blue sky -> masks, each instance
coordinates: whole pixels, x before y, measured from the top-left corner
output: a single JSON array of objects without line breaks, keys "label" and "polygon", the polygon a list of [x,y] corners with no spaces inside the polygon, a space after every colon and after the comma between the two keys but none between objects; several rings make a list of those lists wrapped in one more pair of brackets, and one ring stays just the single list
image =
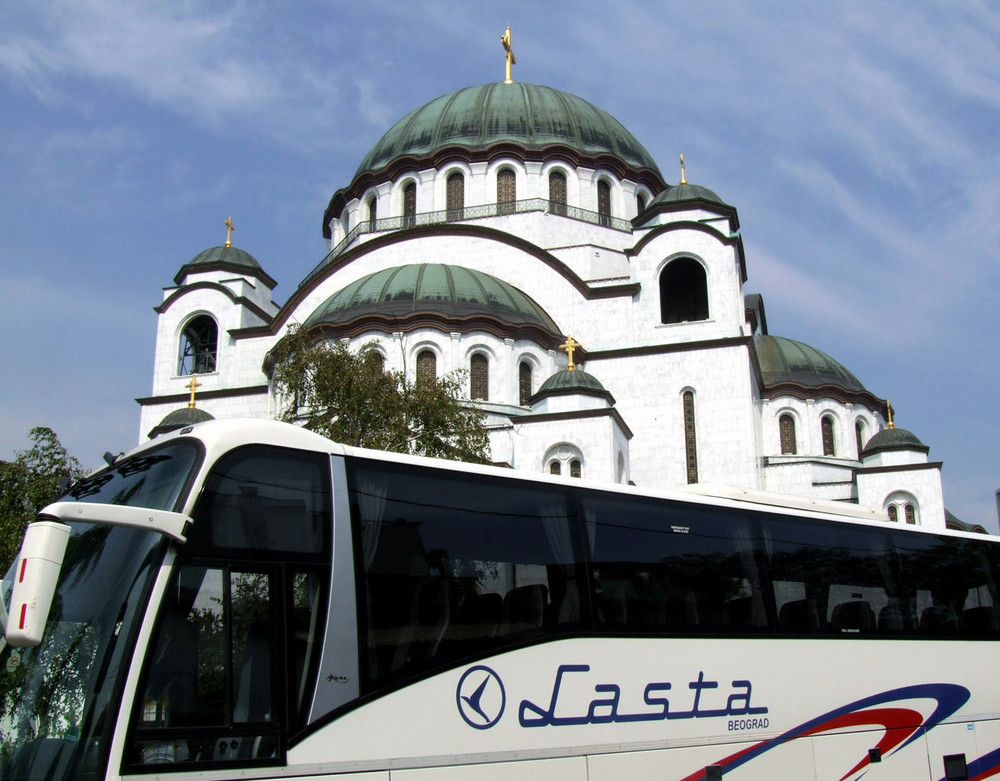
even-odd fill
[{"label": "blue sky", "polygon": [[31,426],[46,425],[88,466],[139,440],[137,398],[151,393],[156,304],[182,263],[225,238],[223,220],[233,214],[236,245],[252,253],[279,283],[274,296],[281,304],[325,253],[320,220],[331,193],[348,183],[361,157],[397,118],[442,93],[503,77],[502,31],[512,26],[517,80],[553,86],[582,96],[620,119],[657,159],[668,182],[678,181],[677,155],[684,152],[689,181],[709,187],[739,210],[749,272],[748,291],[764,294],[770,333],[802,340],[841,360],[876,395],[893,400],[898,423],[930,445],[930,459],[942,461],[946,506],[962,519],[998,528],[994,492],[1000,485],[1000,414],[997,409],[1000,167],[1000,7],[985,2],[795,3],[750,0],[704,3],[641,0],[489,3],[443,0],[424,2],[120,2],[116,0],[14,1],[0,5],[0,354],[0,459],[25,446]]}]

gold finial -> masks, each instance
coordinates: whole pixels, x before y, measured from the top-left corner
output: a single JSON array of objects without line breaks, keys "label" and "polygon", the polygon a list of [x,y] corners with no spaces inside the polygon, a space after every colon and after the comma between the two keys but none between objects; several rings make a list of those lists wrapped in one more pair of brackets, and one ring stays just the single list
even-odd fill
[{"label": "gold finial", "polygon": [[505,50],[506,67],[504,84],[509,84],[513,83],[511,69],[512,65],[516,64],[516,59],[512,50],[511,33],[510,27],[508,26],[505,33],[501,37],[501,41]]},{"label": "gold finial", "polygon": [[201,383],[198,383],[195,376],[192,376],[190,381],[186,386],[190,391],[190,400],[188,406],[190,408],[195,408],[195,396],[196,388],[201,387]]},{"label": "gold finial", "polygon": [[887,423],[889,429],[894,429],[894,413],[893,408],[890,401],[887,398],[886,402],[887,414]]},{"label": "gold finial", "polygon": [[685,170],[685,164],[683,152],[680,156],[681,176],[680,184],[686,184],[688,183],[686,179]]},{"label": "gold finial", "polygon": [[568,362],[567,369],[571,371],[575,370],[575,364],[573,360],[573,352],[582,346],[571,337],[573,336],[567,336],[566,342],[559,346],[559,349],[565,350],[568,355]]},{"label": "gold finial", "polygon": [[232,246],[231,239],[231,232],[235,229],[233,224],[231,214],[224,223],[227,228],[227,236],[226,241],[224,246],[228,248]]}]

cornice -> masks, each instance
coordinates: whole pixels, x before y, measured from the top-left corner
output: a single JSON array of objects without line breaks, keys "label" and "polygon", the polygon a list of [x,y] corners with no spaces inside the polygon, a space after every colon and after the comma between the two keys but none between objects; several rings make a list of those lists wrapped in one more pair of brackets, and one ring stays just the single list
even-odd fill
[{"label": "cornice", "polygon": [[[197,395],[198,400],[209,399],[234,398],[256,395],[268,394],[269,388],[267,384],[256,386],[249,386],[241,388],[201,391]],[[134,400],[141,406],[146,406],[173,403],[188,402],[190,398],[190,392],[137,398]]]},{"label": "cornice", "polygon": [[245,307],[265,321],[270,322],[273,316],[262,309],[254,302],[243,296],[237,296],[226,286],[216,282],[206,281],[201,281],[188,285],[182,286],[169,295],[161,304],[153,308],[157,314],[163,314],[182,297],[195,290],[208,289],[223,293],[235,304]]}]

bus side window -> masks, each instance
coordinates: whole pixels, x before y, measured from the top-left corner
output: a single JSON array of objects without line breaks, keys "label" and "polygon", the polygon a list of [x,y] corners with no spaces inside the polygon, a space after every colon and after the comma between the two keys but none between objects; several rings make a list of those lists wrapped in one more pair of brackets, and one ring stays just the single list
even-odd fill
[{"label": "bus side window", "polygon": [[189,566],[178,568],[156,633],[140,690],[144,693],[134,716],[134,762],[139,765],[221,761],[275,757],[278,743],[274,720],[270,621],[272,598],[272,577],[267,573]]}]

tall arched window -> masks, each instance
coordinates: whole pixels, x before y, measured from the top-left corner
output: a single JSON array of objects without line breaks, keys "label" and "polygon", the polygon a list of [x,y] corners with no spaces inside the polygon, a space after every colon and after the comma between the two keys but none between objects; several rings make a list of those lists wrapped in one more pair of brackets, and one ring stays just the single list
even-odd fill
[{"label": "tall arched window", "polygon": [[665,324],[706,320],[709,316],[707,281],[705,269],[700,263],[692,258],[679,258],[668,263],[661,272],[659,282],[661,322]]},{"label": "tall arched window", "polygon": [[610,185],[607,181],[602,179],[598,183],[597,189],[598,199],[598,211],[600,224],[606,226],[610,225],[611,211],[611,189]]},{"label": "tall arched window", "polygon": [[512,214],[515,208],[516,196],[516,174],[512,169],[506,168],[499,171],[497,175],[497,200],[498,214]]},{"label": "tall arched window", "polygon": [[574,458],[570,463],[570,476],[574,478],[578,478],[582,477],[582,465],[580,461]]},{"label": "tall arched window", "polygon": [[549,470],[550,474],[555,475],[561,475],[561,463],[557,460],[553,460],[549,465]]},{"label": "tall arched window", "polygon": [[645,210],[647,205],[647,201],[646,196],[642,193],[638,193],[636,197],[637,207],[637,214],[641,214]]},{"label": "tall arched window", "polygon": [[452,220],[462,219],[464,207],[464,175],[459,172],[454,172],[447,177],[446,197],[447,219]]},{"label": "tall arched window", "polygon": [[418,383],[431,382],[435,380],[437,375],[436,356],[433,351],[425,349],[418,353],[416,364],[416,378]]},{"label": "tall arched window", "polygon": [[786,454],[795,455],[797,451],[796,429],[794,417],[787,413],[780,416],[779,421],[779,428],[780,446],[781,454]]},{"label": "tall arched window", "polygon": [[549,173],[549,198],[552,213],[565,216],[567,212],[567,180],[565,174],[561,171],[555,170]]},{"label": "tall arched window", "polygon": [[384,371],[385,361],[385,356],[376,349],[368,349],[364,354],[364,359],[366,364],[370,367]]},{"label": "tall arched window", "polygon": [[694,395],[690,390],[683,393],[683,413],[686,467],[686,477],[688,483],[698,483],[697,451],[695,422]]},{"label": "tall arched window", "polygon": [[887,508],[887,512],[890,522],[898,522],[898,511],[896,505],[889,505]]},{"label": "tall arched window", "polygon": [[368,229],[372,232],[376,230],[377,218],[377,197],[373,195],[368,201]]},{"label": "tall arched window", "polygon": [[915,525],[916,523],[916,514],[914,505],[907,503],[904,508],[904,514],[906,524]]},{"label": "tall arched window", "polygon": [[487,357],[479,352],[470,357],[470,398],[485,401],[489,399],[489,366]]},{"label": "tall arched window", "polygon": [[832,417],[828,415],[822,418],[821,423],[821,429],[823,453],[824,456],[835,456],[835,436],[834,421]]},{"label": "tall arched window", "polygon": [[182,376],[216,372],[218,340],[218,327],[214,319],[207,315],[199,315],[189,321],[182,331],[179,346],[178,375]]},{"label": "tall arched window", "polygon": [[527,361],[521,361],[518,368],[519,405],[527,406],[528,400],[532,394],[532,365]]},{"label": "tall arched window", "polygon": [[412,227],[415,223],[417,201],[416,184],[411,181],[404,186],[403,193],[403,207],[404,227]]},{"label": "tall arched window", "polygon": [[857,452],[857,456],[860,461],[866,438],[866,429],[864,419],[858,418],[855,424],[855,429]]}]

